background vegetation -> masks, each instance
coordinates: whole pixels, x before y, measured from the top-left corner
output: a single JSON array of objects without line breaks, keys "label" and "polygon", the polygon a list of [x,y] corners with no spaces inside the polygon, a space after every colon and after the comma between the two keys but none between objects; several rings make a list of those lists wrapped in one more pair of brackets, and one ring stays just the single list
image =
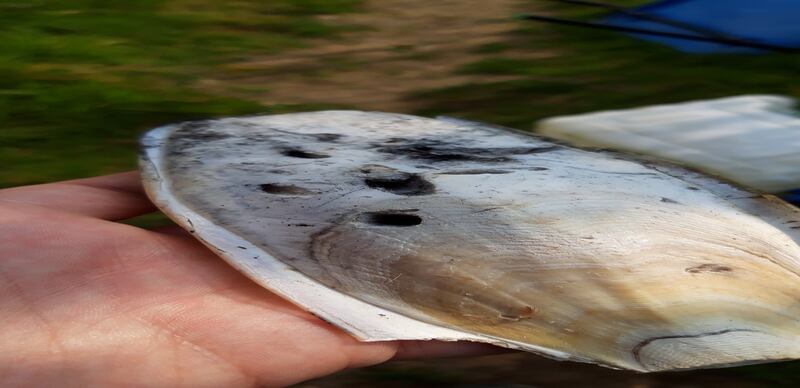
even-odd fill
[{"label": "background vegetation", "polygon": [[137,134],[144,129],[169,122],[216,116],[308,109],[313,107],[283,106],[263,106],[255,102],[211,95],[196,88],[195,79],[218,71],[223,64],[248,56],[270,54],[303,46],[306,39],[335,36],[346,28],[320,22],[314,15],[352,11],[359,0],[281,0],[257,1],[159,0],[112,1],[98,0],[34,0],[14,1],[0,0],[0,165],[9,166],[0,170],[0,187],[34,183],[134,169]]}]

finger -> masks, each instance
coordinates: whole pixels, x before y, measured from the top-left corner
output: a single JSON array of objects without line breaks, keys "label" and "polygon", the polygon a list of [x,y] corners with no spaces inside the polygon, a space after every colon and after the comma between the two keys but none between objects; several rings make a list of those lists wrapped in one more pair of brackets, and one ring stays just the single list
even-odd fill
[{"label": "finger", "polygon": [[463,357],[468,356],[476,356],[496,354],[511,352],[512,350],[488,344],[463,341],[454,342],[438,341],[420,341],[400,341],[395,355],[391,360],[410,360],[432,358]]},{"label": "finger", "polygon": [[153,232],[168,235],[181,237],[190,238],[192,237],[191,234],[184,229],[179,226],[175,225],[167,225],[169,226],[164,226],[152,229],[149,229]]},{"label": "finger", "polygon": [[19,205],[29,205],[47,208],[56,211],[72,213],[109,220],[121,220],[152,212],[155,208],[145,195],[137,172],[123,173],[89,178],[0,190],[0,204]]}]

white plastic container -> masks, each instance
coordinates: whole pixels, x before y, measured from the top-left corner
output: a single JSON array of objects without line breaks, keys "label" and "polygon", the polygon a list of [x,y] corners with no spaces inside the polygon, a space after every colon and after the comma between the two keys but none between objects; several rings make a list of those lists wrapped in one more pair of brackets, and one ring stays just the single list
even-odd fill
[{"label": "white plastic container", "polygon": [[800,188],[800,117],[794,109],[794,101],[787,97],[763,95],[749,95],[725,98],[613,111],[607,111],[546,119],[538,123],[536,132],[548,137],[564,140],[579,146],[608,148],[639,153],[662,158],[704,171],[755,189],[775,193]]}]

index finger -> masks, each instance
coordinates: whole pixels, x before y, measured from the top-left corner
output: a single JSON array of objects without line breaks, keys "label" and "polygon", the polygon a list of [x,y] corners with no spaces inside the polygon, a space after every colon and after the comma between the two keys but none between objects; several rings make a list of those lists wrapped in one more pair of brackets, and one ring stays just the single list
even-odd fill
[{"label": "index finger", "polygon": [[413,340],[411,341],[397,341],[398,346],[397,351],[392,359],[396,361],[425,359],[432,358],[441,358],[490,355],[512,352],[514,350],[485,343],[480,343],[465,341],[452,342],[431,340]]},{"label": "index finger", "polygon": [[129,218],[154,211],[155,207],[148,199],[144,193],[138,172],[133,171],[124,173],[51,183],[13,188],[0,190],[0,204],[44,207],[56,211],[72,213],[108,220],[120,220]]}]

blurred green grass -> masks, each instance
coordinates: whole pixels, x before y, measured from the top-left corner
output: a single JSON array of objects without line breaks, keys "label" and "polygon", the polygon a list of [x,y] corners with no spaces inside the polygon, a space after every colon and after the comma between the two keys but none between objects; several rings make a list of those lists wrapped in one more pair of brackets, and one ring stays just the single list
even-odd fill
[{"label": "blurred green grass", "polygon": [[0,142],[0,185],[4,187],[119,171],[134,168],[137,133],[149,127],[171,122],[205,117],[314,109],[306,106],[263,106],[254,102],[214,96],[199,90],[195,83],[204,76],[220,71],[221,64],[254,55],[278,53],[282,50],[304,46],[309,38],[333,37],[351,27],[331,25],[319,20],[316,15],[354,11],[361,0],[288,0],[215,2],[204,0],[170,0],[104,1],[100,0],[18,1],[1,0],[0,6]]}]

